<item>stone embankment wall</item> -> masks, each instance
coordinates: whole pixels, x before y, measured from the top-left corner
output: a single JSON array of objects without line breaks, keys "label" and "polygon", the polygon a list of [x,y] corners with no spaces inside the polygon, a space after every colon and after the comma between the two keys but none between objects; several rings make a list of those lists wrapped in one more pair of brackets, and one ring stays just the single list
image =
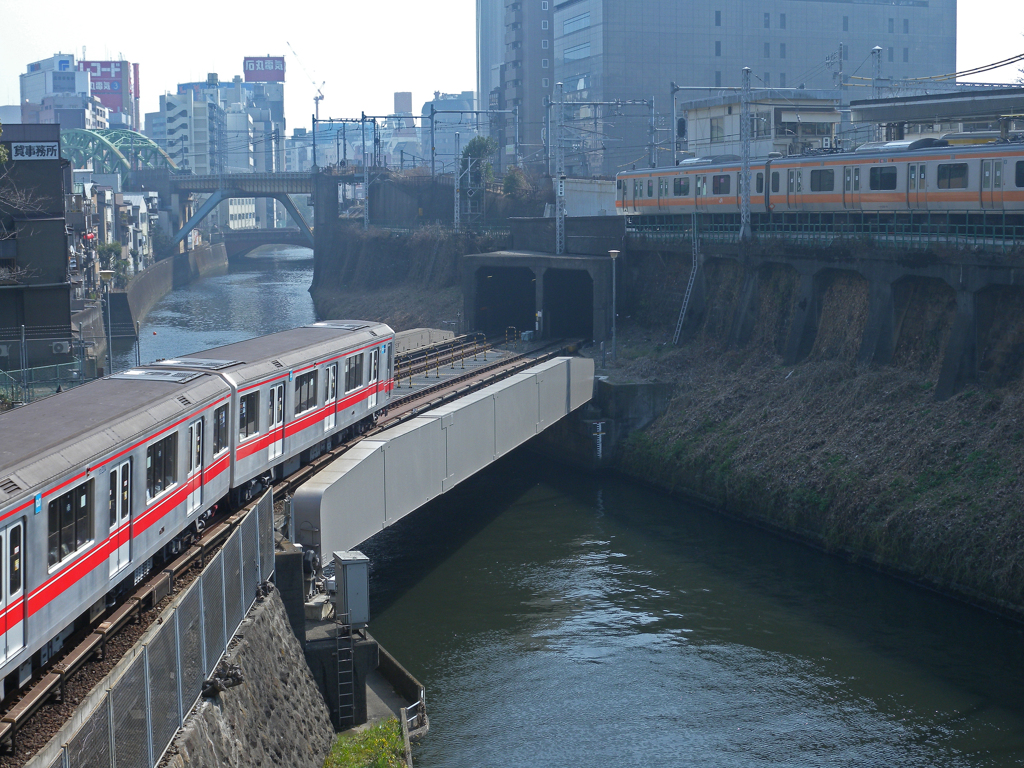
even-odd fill
[{"label": "stone embankment wall", "polygon": [[[699,298],[687,323],[688,342],[676,349],[670,341],[690,264],[689,254],[666,252],[628,253],[620,279],[623,313],[634,323],[618,378],[640,381],[672,381],[679,387],[665,414],[625,444],[618,466],[633,477],[906,578],[1024,619],[1024,517],[1019,513],[1024,484],[1024,288],[993,287],[978,295],[970,347],[977,349],[976,374],[945,400],[934,397],[958,329],[957,292],[944,280],[910,277],[895,284],[891,327],[883,335],[867,332],[873,294],[862,276],[841,269],[821,275],[808,298],[796,270],[784,264],[765,265],[752,275],[736,260],[709,258],[699,279]],[[888,363],[879,366],[863,348],[867,342],[892,344]]]},{"label": "stone embankment wall", "polygon": [[226,250],[223,244],[203,245],[189,252],[161,260],[137,275],[130,281],[127,290],[127,300],[131,311],[132,321],[139,321],[162,297],[175,288],[186,285],[195,279],[227,268],[228,263]]},{"label": "stone embankment wall", "polygon": [[257,604],[243,623],[225,658],[225,662],[241,666],[245,682],[199,704],[173,743],[163,764],[171,768],[202,766],[232,766],[236,768],[267,768],[272,765],[293,768],[321,768],[335,736],[328,710],[307,666],[302,650],[290,626],[284,604],[275,590],[263,603]]}]

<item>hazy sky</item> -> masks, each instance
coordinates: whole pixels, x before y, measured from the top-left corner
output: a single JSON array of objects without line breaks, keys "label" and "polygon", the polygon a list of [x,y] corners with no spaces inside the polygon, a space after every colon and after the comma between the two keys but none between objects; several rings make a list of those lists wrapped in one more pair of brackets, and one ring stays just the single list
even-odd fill
[{"label": "hazy sky", "polygon": [[[84,43],[88,59],[124,59],[139,63],[143,112],[156,110],[160,93],[175,89],[176,83],[203,80],[209,72],[217,72],[223,80],[241,72],[243,56],[285,55],[287,60],[286,107],[288,130],[309,125],[317,86],[324,82],[320,116],[348,117],[392,112],[394,91],[412,91],[415,111],[436,91],[453,92],[475,89],[475,0],[388,0],[384,2],[285,3],[256,0],[241,3],[183,0],[172,3],[129,3],[116,6],[53,0],[43,10],[26,0],[0,0],[4,18],[0,29],[0,105],[19,102],[19,77],[28,63],[61,52],[81,56]],[[959,3],[958,70],[993,62],[1024,52],[1024,2],[1020,0],[977,0]],[[974,79],[1008,83],[1019,76],[1018,66],[984,74]]]}]

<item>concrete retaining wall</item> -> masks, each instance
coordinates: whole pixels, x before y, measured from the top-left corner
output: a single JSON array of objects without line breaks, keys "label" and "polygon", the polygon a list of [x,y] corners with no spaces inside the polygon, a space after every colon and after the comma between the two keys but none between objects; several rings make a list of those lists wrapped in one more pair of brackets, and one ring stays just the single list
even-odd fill
[{"label": "concrete retaining wall", "polygon": [[186,285],[196,278],[205,276],[227,268],[228,262],[226,250],[223,244],[203,245],[185,254],[177,254],[173,257],[162,260],[135,276],[129,283],[127,290],[127,299],[133,322],[140,321],[145,315],[160,299],[174,288]]},{"label": "concrete retaining wall", "polygon": [[327,707],[313,679],[298,641],[292,632],[284,605],[276,590],[262,604],[258,604],[240,627],[241,641],[227,653],[225,660],[242,668],[245,682],[201,703],[172,744],[167,765],[173,768],[228,765],[240,768],[274,765],[298,768],[321,768],[332,743],[334,732]]},{"label": "concrete retaining wall", "polygon": [[425,328],[415,328],[395,334],[395,354],[400,354],[423,347],[449,340],[454,337],[454,332]]}]

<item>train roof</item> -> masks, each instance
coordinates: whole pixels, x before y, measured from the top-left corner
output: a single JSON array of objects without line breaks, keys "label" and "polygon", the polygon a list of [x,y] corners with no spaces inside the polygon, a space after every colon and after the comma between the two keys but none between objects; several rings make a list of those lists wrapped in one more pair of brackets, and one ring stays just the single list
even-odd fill
[{"label": "train roof", "polygon": [[281,370],[289,370],[313,360],[321,360],[338,353],[339,341],[343,341],[346,349],[371,344],[375,341],[393,335],[392,329],[384,323],[355,320],[329,320],[194,353],[173,359],[159,361],[146,367],[153,369],[205,370],[230,372],[232,380],[237,384],[258,380]]},{"label": "train roof", "polygon": [[153,432],[154,428],[195,411],[198,407],[230,392],[228,385],[214,376],[193,372],[151,372],[133,370],[88,383],[49,398],[24,405],[0,415],[0,509],[29,492],[34,493],[51,480],[109,454],[112,450]]}]

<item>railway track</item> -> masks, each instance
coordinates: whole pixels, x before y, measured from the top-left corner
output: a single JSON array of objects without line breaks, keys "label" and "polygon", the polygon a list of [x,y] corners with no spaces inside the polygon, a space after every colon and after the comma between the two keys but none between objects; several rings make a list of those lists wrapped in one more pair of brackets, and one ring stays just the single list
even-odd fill
[{"label": "railway track", "polygon": [[[77,706],[68,696],[73,684],[87,692],[107,671],[82,686],[76,678],[93,665],[112,666],[118,659],[108,658],[107,651],[128,628],[136,627],[138,636],[157,618],[153,610],[194,579],[193,568],[205,565],[233,531],[257,505],[255,501],[240,511],[217,514],[192,547],[147,579],[100,618],[72,634],[50,664],[37,672],[32,684],[0,702],[0,744],[8,753],[0,756],[0,768],[23,765],[34,749],[43,746],[63,724],[42,716],[54,704]],[[401,355],[396,360],[396,378],[424,377],[409,393],[392,400],[387,416],[367,431],[329,449],[290,476],[273,484],[276,492],[287,495],[357,443],[454,398],[483,387],[578,347],[581,341],[561,340],[529,345],[507,338],[505,346],[522,348],[501,350],[502,337],[485,338],[482,334],[470,334]],[[430,370],[436,373],[432,382],[429,377]]]}]

